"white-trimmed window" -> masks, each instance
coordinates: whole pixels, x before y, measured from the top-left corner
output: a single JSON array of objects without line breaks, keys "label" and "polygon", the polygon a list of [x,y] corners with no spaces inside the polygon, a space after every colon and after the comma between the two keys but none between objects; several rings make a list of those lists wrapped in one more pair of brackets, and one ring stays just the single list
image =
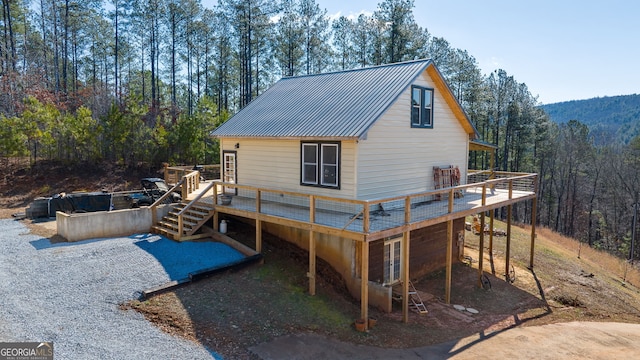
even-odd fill
[{"label": "white-trimmed window", "polygon": [[411,86],[411,127],[433,128],[433,89],[416,86]]},{"label": "white-trimmed window", "polygon": [[396,237],[385,239],[384,244],[384,284],[390,285],[400,281],[402,268],[401,263],[401,257],[402,235]]},{"label": "white-trimmed window", "polygon": [[305,185],[326,187],[339,188],[340,148],[339,143],[303,142],[301,148],[301,184]]}]

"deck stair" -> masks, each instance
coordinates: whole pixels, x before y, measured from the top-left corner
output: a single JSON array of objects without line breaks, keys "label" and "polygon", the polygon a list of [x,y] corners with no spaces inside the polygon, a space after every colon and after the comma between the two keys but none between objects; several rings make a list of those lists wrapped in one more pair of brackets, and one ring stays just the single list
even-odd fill
[{"label": "deck stair", "polygon": [[[189,204],[184,203],[175,204],[166,216],[152,226],[152,232],[158,234],[162,235],[174,240],[189,240],[202,237],[195,233],[213,217],[215,211],[212,205],[199,202],[195,203],[188,207]],[[183,227],[182,235],[179,232],[179,213],[184,210],[182,217]]]},{"label": "deck stair", "polygon": [[[408,304],[410,309],[420,314],[427,314],[428,311],[421,297],[415,287],[411,281],[409,281],[408,298]],[[393,299],[397,301],[402,301],[401,283],[399,283],[397,287],[394,287],[393,295]]]}]

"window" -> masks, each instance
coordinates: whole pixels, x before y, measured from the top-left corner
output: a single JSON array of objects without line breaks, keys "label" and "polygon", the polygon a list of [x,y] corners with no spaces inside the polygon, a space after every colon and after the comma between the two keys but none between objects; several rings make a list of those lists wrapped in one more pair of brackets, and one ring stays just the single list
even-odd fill
[{"label": "window", "polygon": [[416,86],[411,86],[411,126],[414,127],[433,128],[433,91],[434,90]]},{"label": "window", "polygon": [[389,238],[385,240],[384,247],[384,284],[391,284],[395,283],[399,281],[401,276],[401,245],[402,236],[399,237]]},{"label": "window", "polygon": [[302,143],[301,158],[302,162],[301,167],[301,183],[305,185],[326,187],[339,188],[339,163],[340,151],[339,144],[335,143]]}]

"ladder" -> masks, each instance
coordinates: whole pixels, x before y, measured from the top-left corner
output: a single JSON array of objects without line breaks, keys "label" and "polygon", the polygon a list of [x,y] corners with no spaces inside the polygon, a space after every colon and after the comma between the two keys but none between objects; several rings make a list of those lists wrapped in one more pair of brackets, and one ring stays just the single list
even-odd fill
[{"label": "ladder", "polygon": [[411,281],[409,281],[409,289],[408,294],[410,302],[409,306],[413,310],[419,313],[420,314],[427,314],[428,312],[425,305],[424,305],[423,301]]}]

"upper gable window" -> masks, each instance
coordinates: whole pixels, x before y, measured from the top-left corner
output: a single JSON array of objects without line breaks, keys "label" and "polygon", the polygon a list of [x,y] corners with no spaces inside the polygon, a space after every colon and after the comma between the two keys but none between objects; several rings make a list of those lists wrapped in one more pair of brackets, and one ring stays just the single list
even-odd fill
[{"label": "upper gable window", "polygon": [[414,127],[433,128],[433,89],[430,89],[417,86],[411,86],[411,126]]}]

